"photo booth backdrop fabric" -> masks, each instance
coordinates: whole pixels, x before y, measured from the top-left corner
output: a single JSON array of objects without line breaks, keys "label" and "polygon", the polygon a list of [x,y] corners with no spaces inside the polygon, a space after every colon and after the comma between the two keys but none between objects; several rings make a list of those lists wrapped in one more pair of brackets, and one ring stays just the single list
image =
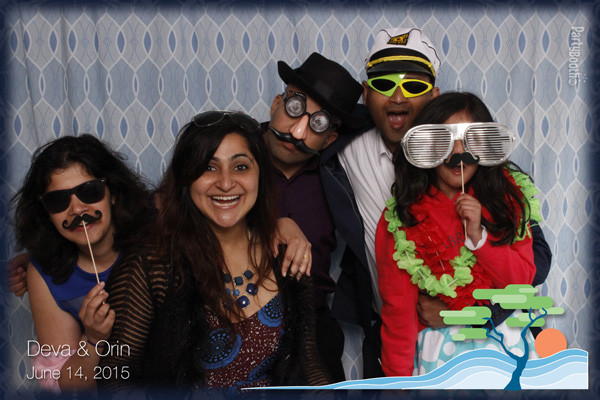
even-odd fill
[{"label": "photo booth backdrop fabric", "polygon": [[[392,26],[419,27],[436,44],[441,63],[437,84],[442,92],[450,90],[472,91],[482,97],[498,121],[512,128],[519,140],[511,158],[534,177],[542,207],[543,229],[554,256],[550,274],[539,294],[550,296],[566,313],[546,319],[546,325],[563,331],[571,348],[590,349],[593,316],[591,284],[593,263],[592,204],[597,187],[593,187],[592,154],[598,154],[598,144],[591,139],[593,120],[589,105],[592,31],[591,6],[575,1],[549,7],[488,5],[454,6],[413,1],[399,3],[381,2],[366,6],[359,2],[332,2],[327,5],[301,1],[255,5],[246,1],[195,4],[119,5],[112,2],[77,5],[52,2],[23,2],[5,7],[5,43],[8,71],[4,141],[2,149],[2,208],[8,211],[10,198],[20,186],[35,148],[60,136],[92,132],[128,156],[131,167],[153,183],[157,183],[168,162],[177,132],[197,112],[214,109],[243,110],[261,121],[268,120],[271,101],[284,87],[277,73],[276,62],[281,59],[296,68],[314,50],[344,65],[356,79],[365,80],[364,61],[378,29]],[[4,346],[2,390],[29,393],[36,387],[24,377],[30,363],[26,354],[27,340],[35,338],[27,297],[2,296],[6,328],[0,334]],[[350,329],[353,339],[346,344],[344,362],[349,380],[361,377],[358,329]],[[2,232],[4,260],[15,254],[13,233],[8,228]],[[10,226],[10,215],[6,213],[4,226]]]}]

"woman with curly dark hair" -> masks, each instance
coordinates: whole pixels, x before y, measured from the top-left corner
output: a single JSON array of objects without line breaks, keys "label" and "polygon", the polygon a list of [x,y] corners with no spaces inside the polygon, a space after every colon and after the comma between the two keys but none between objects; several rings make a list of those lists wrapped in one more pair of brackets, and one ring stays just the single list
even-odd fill
[{"label": "woman with curly dark hair", "polygon": [[[18,245],[30,253],[30,263],[27,269],[27,283],[32,314],[36,330],[38,347],[29,351],[34,354],[32,375],[39,379],[42,387],[54,391],[70,388],[95,386],[93,375],[99,359],[98,350],[104,347],[114,321],[114,312],[105,301],[108,295],[103,289],[108,276],[123,255],[130,251],[144,231],[155,219],[156,213],[149,193],[142,182],[125,164],[121,155],[113,151],[92,135],[84,134],[80,136],[65,136],[50,142],[36,151],[22,187],[12,199],[15,206],[15,232]],[[49,356],[39,349],[50,348],[54,354]],[[77,352],[84,345],[86,351]]]},{"label": "woman with curly dark hair", "polygon": [[[127,346],[129,353],[103,358],[101,365],[120,372],[107,385],[113,387],[137,383],[171,386],[217,388],[235,391],[239,388],[277,384],[322,384],[327,382],[318,361],[314,337],[314,316],[310,278],[293,279],[282,277],[280,257],[276,257],[271,246],[276,232],[275,211],[270,180],[271,166],[268,152],[256,121],[245,114],[221,111],[211,111],[197,115],[180,132],[170,164],[159,187],[160,203],[158,245],[125,261],[122,268],[110,278],[111,304],[117,316],[110,342]],[[130,374],[127,380],[120,374],[124,369]]]}]

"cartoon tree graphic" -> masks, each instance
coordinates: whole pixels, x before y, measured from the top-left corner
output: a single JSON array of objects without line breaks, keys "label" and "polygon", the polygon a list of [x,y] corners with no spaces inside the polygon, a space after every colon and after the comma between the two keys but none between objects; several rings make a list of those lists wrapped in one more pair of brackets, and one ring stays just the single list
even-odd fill
[{"label": "cartoon tree graphic", "polygon": [[[538,290],[530,285],[509,285],[503,289],[475,289],[472,296],[478,300],[489,300],[493,303],[499,303],[503,309],[509,309],[514,310],[518,309],[529,310],[516,317],[511,317],[506,320],[507,327],[523,327],[520,335],[524,343],[524,354],[520,356],[516,355],[507,349],[504,343],[504,337],[502,333],[497,331],[491,318],[491,310],[485,306],[476,306],[466,307],[459,311],[447,310],[440,313],[447,325],[470,325],[473,326],[460,329],[458,334],[452,336],[453,341],[463,341],[467,339],[482,339],[491,338],[500,344],[508,356],[516,361],[516,368],[509,383],[504,389],[509,390],[521,390],[520,378],[529,357],[529,344],[525,338],[529,327],[542,327],[545,323],[544,317],[548,315],[559,315],[565,313],[561,307],[553,307],[553,301],[550,297],[542,296],[535,296]],[[477,327],[485,324],[488,320],[492,325],[492,330],[482,327]],[[539,311],[537,316],[534,310]]]}]

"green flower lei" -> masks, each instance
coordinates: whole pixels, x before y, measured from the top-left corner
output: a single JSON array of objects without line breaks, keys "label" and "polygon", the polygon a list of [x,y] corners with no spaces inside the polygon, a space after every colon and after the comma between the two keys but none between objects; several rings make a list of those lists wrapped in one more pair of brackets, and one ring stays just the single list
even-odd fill
[{"label": "green flower lei", "polygon": [[[393,258],[399,268],[407,271],[411,276],[411,282],[417,285],[422,290],[426,290],[432,297],[441,294],[454,298],[457,294],[454,289],[459,286],[464,286],[474,281],[470,270],[476,263],[476,256],[464,245],[460,248],[459,255],[449,262],[454,270],[454,275],[444,274],[438,279],[431,271],[430,267],[424,264],[423,260],[416,257],[416,246],[414,242],[407,240],[405,231],[399,228],[403,226],[396,213],[396,202],[394,196],[386,201],[387,208],[384,213],[384,217],[388,224],[388,231],[393,235],[395,242]],[[514,179],[516,184],[522,191],[524,198],[529,201],[524,202],[526,217],[528,214],[531,220],[541,221],[541,210],[539,200],[533,196],[538,192],[533,183],[527,175],[518,171],[508,170],[509,174]],[[530,227],[528,225],[524,233],[516,237],[514,242],[522,240],[527,236],[531,237]]]}]

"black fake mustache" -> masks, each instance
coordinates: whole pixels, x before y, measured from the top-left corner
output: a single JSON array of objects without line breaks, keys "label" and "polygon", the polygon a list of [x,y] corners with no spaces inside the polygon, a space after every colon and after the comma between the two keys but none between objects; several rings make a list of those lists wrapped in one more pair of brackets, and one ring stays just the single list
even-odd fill
[{"label": "black fake mustache", "polygon": [[291,133],[285,133],[281,132],[270,126],[269,128],[274,134],[276,138],[282,141],[293,144],[296,148],[302,152],[313,155],[318,155],[320,153],[310,148],[302,141],[294,138]]},{"label": "black fake mustache", "polygon": [[95,213],[96,217],[93,216],[85,213],[81,215],[76,216],[71,222],[70,225],[65,219],[62,224],[63,228],[68,229],[72,229],[77,227],[82,221],[86,223],[87,224],[91,222],[94,222],[98,220],[102,217],[102,214],[100,210],[96,210]]},{"label": "black fake mustache", "polygon": [[478,156],[474,156],[468,152],[464,152],[462,153],[457,153],[453,154],[449,159],[444,161],[444,165],[450,168],[456,167],[462,162],[465,164],[478,164],[480,157]]}]

